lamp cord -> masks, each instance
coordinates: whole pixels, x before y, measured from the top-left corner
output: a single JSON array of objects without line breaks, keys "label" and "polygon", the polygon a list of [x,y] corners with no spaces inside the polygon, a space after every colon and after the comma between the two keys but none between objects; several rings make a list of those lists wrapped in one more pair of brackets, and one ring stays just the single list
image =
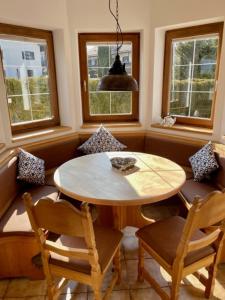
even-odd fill
[{"label": "lamp cord", "polygon": [[[121,28],[119,22],[119,15],[118,0],[116,0],[116,14],[114,14],[111,8],[111,0],[109,0],[109,10],[111,14],[114,18],[116,21],[116,35],[117,41],[116,39],[117,49],[117,56],[119,52],[119,51],[121,48],[123,44],[123,36]],[[121,43],[119,46],[119,33],[121,37]]]}]

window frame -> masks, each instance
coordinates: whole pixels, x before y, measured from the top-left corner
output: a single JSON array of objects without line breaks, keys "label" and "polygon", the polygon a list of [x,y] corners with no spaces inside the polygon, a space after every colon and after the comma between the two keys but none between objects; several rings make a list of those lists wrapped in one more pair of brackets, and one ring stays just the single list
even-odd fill
[{"label": "window frame", "polygon": [[[113,122],[137,122],[139,119],[139,91],[132,92],[132,113],[128,115],[90,115],[89,110],[88,70],[87,66],[88,66],[86,47],[86,43],[91,42],[116,42],[116,33],[93,33],[78,33],[79,49],[80,75],[82,105],[83,123],[95,123],[104,122],[108,123]],[[124,42],[132,42],[132,76],[136,79],[139,85],[140,58],[140,32],[133,32],[131,33],[123,33],[123,38]]]},{"label": "window frame", "polygon": [[221,54],[222,39],[223,35],[223,30],[224,22],[218,22],[216,23],[206,24],[202,25],[189,27],[170,30],[165,32],[165,39],[164,62],[163,78],[162,101],[162,117],[168,116],[169,112],[169,101],[170,83],[172,59],[172,45],[173,39],[186,38],[190,38],[192,37],[213,34],[218,34],[219,38],[218,50],[217,57],[215,75],[215,87],[214,96],[212,102],[211,115],[209,119],[193,117],[181,116],[176,115],[176,123],[181,124],[198,126],[202,127],[213,128],[213,124],[215,111],[215,106],[217,91],[217,85],[219,73],[220,60]]},{"label": "window frame", "polygon": [[[12,36],[12,38],[16,38],[16,37],[28,39],[41,39],[46,41],[47,47],[48,71],[48,82],[49,86],[50,102],[52,114],[52,119],[43,120],[31,121],[15,124],[11,124],[10,116],[9,118],[11,127],[12,134],[15,134],[42,129],[60,125],[58,102],[58,97],[56,77],[55,58],[54,50],[53,35],[52,31],[27,27],[8,24],[0,23],[0,35],[7,35],[7,37]],[[0,62],[3,68],[2,53],[0,53]],[[6,99],[7,101],[7,94]]]}]

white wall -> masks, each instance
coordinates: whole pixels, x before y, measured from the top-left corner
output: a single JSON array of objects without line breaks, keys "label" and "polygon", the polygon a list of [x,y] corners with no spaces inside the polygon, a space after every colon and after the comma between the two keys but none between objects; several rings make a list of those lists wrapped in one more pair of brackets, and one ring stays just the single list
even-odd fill
[{"label": "white wall", "polygon": [[[108,0],[41,0],[37,1],[23,0],[18,1],[12,0],[0,0],[0,22],[53,30],[54,34],[55,49],[58,89],[61,120],[63,125],[71,126],[73,131],[79,130],[82,123],[81,95],[80,84],[78,45],[77,32],[109,32],[115,30],[115,23],[108,10]],[[143,126],[138,129],[151,129],[150,124],[159,119],[161,108],[161,99],[164,43],[164,34],[166,29],[183,26],[187,26],[220,20],[224,20],[225,10],[225,0],[219,0],[215,1],[207,0],[119,0],[120,23],[123,31],[137,31],[141,32],[140,71],[140,121]],[[225,121],[225,107],[224,103],[225,93],[225,42],[223,43],[221,63],[215,123],[213,135],[207,138],[221,139],[221,132],[225,132],[225,126],[222,117]],[[2,126],[0,121],[0,130],[7,132],[5,139],[8,145],[11,137],[7,138],[9,134]],[[8,123],[7,116],[3,116],[5,127]],[[4,101],[2,92],[0,102]],[[1,140],[5,135],[0,133]],[[178,135],[185,133],[173,132]],[[204,137],[197,134],[196,138]]]}]

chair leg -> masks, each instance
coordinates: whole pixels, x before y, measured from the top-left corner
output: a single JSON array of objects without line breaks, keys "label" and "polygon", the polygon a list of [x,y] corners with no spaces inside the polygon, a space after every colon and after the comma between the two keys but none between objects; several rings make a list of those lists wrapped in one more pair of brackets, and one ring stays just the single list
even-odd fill
[{"label": "chair leg", "polygon": [[172,276],[171,294],[171,298],[169,299],[173,300],[177,300],[179,299],[180,285],[181,279],[182,279],[180,275],[179,274],[175,274],[175,276]]},{"label": "chair leg", "polygon": [[139,239],[139,245],[138,254],[139,258],[138,265],[138,280],[139,282],[143,282],[144,280],[143,276],[144,262],[144,249],[143,249],[141,241]]},{"label": "chair leg", "polygon": [[102,299],[102,294],[100,290],[100,288],[95,287],[93,288],[94,294],[94,300],[102,300],[103,298]]},{"label": "chair leg", "polygon": [[119,247],[113,259],[113,261],[114,267],[118,274],[118,278],[116,284],[120,284],[121,280],[121,267],[120,256],[121,252],[120,251],[120,247]]},{"label": "chair leg", "polygon": [[50,285],[49,284],[47,288],[48,300],[55,300],[54,293],[54,287]]},{"label": "chair leg", "polygon": [[216,266],[215,265],[211,265],[208,269],[208,279],[206,283],[205,296],[206,298],[210,298],[212,295],[214,289],[215,283],[216,270]]}]

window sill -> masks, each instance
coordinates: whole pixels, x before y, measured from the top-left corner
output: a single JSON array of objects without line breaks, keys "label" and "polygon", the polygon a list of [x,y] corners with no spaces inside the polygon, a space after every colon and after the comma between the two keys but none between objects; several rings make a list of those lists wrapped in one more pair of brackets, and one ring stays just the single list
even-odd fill
[{"label": "window sill", "polygon": [[116,128],[121,127],[119,128],[125,127],[123,128],[128,127],[141,127],[142,125],[141,123],[137,122],[124,122],[122,123],[83,123],[80,128],[82,129],[86,129],[97,128],[101,125],[102,125],[107,128]]},{"label": "window sill", "polygon": [[176,124],[171,127],[167,126],[164,126],[159,123],[153,123],[155,124],[151,124],[152,129],[153,128],[157,128],[169,130],[173,130],[187,132],[196,133],[200,134],[211,135],[213,132],[213,130],[208,128],[199,127],[195,126],[190,126],[186,125]]},{"label": "window sill", "polygon": [[65,132],[71,130],[71,127],[63,126],[59,126],[55,127],[44,129],[39,130],[30,132],[23,133],[21,134],[17,134],[13,135],[12,140],[13,143],[20,142],[25,140],[29,140],[30,139],[44,136],[48,136],[53,134],[57,134],[63,132]]}]

